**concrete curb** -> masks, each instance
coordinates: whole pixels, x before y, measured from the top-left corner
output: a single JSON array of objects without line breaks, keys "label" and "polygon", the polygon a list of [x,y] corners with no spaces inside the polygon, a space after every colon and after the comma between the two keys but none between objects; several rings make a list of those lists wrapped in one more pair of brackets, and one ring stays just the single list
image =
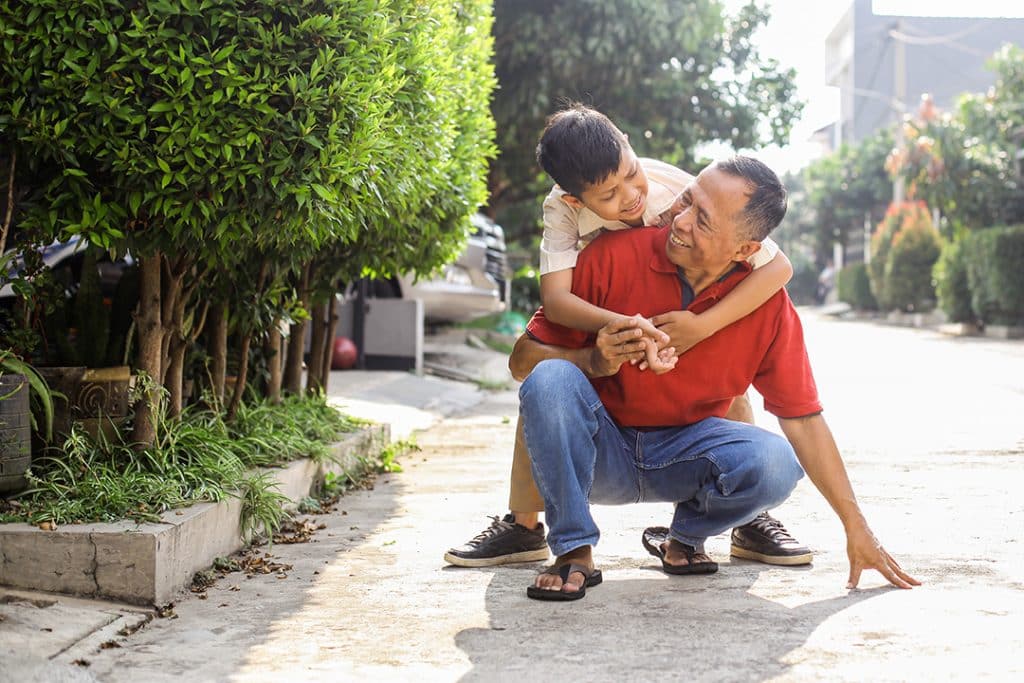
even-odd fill
[{"label": "concrete curb", "polygon": [[[125,522],[70,525],[48,532],[28,524],[0,524],[0,585],[95,598],[103,598],[144,605],[165,604],[191,581],[196,572],[210,566],[216,557],[230,554],[245,546],[240,521],[241,501],[233,498],[216,503],[199,503],[190,507],[166,512],[158,523]],[[326,473],[357,472],[365,469],[367,460],[381,451],[391,438],[389,425],[373,425],[359,429],[332,446],[335,461],[322,465],[309,459],[297,460],[282,468],[265,469],[278,482],[278,490],[295,503],[321,484]]]}]

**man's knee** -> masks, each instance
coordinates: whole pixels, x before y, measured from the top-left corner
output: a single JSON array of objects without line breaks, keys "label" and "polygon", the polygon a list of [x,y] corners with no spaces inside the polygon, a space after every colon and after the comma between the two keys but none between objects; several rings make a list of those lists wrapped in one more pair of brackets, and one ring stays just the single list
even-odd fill
[{"label": "man's knee", "polygon": [[524,407],[529,404],[539,404],[547,406],[557,405],[565,401],[571,387],[576,383],[586,379],[581,370],[569,361],[558,359],[549,359],[540,362],[533,369],[521,385],[519,393],[521,403]]},{"label": "man's knee", "polygon": [[759,471],[757,478],[766,495],[778,498],[780,502],[790,495],[804,474],[792,446],[786,438],[775,434],[767,433],[759,445],[756,458]]}]

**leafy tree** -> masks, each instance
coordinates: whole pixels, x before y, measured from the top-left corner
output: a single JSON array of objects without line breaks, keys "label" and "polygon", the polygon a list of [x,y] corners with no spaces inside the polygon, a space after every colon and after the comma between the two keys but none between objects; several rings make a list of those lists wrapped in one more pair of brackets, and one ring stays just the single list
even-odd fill
[{"label": "leafy tree", "polygon": [[997,73],[997,83],[985,94],[965,94],[954,113],[939,113],[926,100],[917,116],[904,125],[906,142],[902,149],[894,150],[887,166],[892,174],[902,174],[908,185],[908,195],[922,199],[943,213],[947,237],[960,237],[964,231],[1024,221],[1024,191],[1016,154],[1024,141],[1024,112],[1019,104],[1024,100],[1024,49],[1008,44],[991,59],[988,66]]},{"label": "leafy tree", "polygon": [[548,182],[539,179],[533,151],[546,117],[567,100],[579,100],[599,108],[626,132],[639,154],[659,158],[687,168],[695,163],[694,149],[699,143],[722,140],[738,148],[753,148],[768,142],[784,142],[803,105],[795,97],[794,73],[759,55],[751,37],[770,15],[752,2],[733,17],[726,16],[718,0],[674,0],[667,2],[584,0],[496,0],[494,7],[495,64],[499,85],[493,105],[501,154],[491,168],[491,210],[515,206],[516,202],[535,199]]},{"label": "leafy tree", "polygon": [[790,210],[781,229],[791,238],[797,236],[809,243],[819,268],[831,257],[834,243],[850,247],[852,236],[859,235],[866,218],[873,224],[881,219],[892,196],[891,182],[884,169],[885,160],[892,147],[892,137],[888,131],[883,130],[855,145],[844,145],[835,153],[815,161],[804,169],[791,197]]},{"label": "leafy tree", "polygon": [[[494,129],[487,111],[490,8],[481,0],[453,4],[442,0],[324,0],[289,4],[267,0],[86,0],[70,4],[54,0],[0,1],[0,130],[19,170],[20,226],[54,235],[82,234],[95,244],[119,252],[130,250],[141,261],[137,367],[157,380],[181,384],[176,355],[193,337],[209,298],[198,296],[211,273],[229,272],[240,262],[259,268],[255,284],[283,282],[279,269],[306,261],[323,248],[347,249],[348,260],[338,270],[432,268],[458,248],[469,215],[483,199],[483,175]],[[147,414],[153,399],[140,403],[134,439],[143,445],[156,434]]]}]

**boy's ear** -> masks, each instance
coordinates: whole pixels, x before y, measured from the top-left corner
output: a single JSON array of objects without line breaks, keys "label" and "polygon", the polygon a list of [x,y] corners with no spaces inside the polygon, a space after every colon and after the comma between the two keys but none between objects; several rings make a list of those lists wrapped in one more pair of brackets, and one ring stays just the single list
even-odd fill
[{"label": "boy's ear", "polygon": [[573,195],[566,193],[559,198],[569,206],[575,209],[579,210],[585,207],[582,201]]}]

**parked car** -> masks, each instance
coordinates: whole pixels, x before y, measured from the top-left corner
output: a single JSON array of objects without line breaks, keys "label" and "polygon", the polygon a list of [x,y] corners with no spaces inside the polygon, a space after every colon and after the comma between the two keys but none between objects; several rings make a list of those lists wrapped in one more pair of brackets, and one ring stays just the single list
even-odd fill
[{"label": "parked car", "polygon": [[374,298],[397,297],[407,299],[420,299],[423,303],[424,318],[429,322],[464,322],[506,310],[509,300],[510,282],[503,229],[486,216],[478,213],[472,216],[473,230],[467,241],[467,246],[455,261],[446,265],[433,278],[421,278],[417,281],[414,274],[406,274],[396,278],[371,282],[368,288],[368,296]]}]

